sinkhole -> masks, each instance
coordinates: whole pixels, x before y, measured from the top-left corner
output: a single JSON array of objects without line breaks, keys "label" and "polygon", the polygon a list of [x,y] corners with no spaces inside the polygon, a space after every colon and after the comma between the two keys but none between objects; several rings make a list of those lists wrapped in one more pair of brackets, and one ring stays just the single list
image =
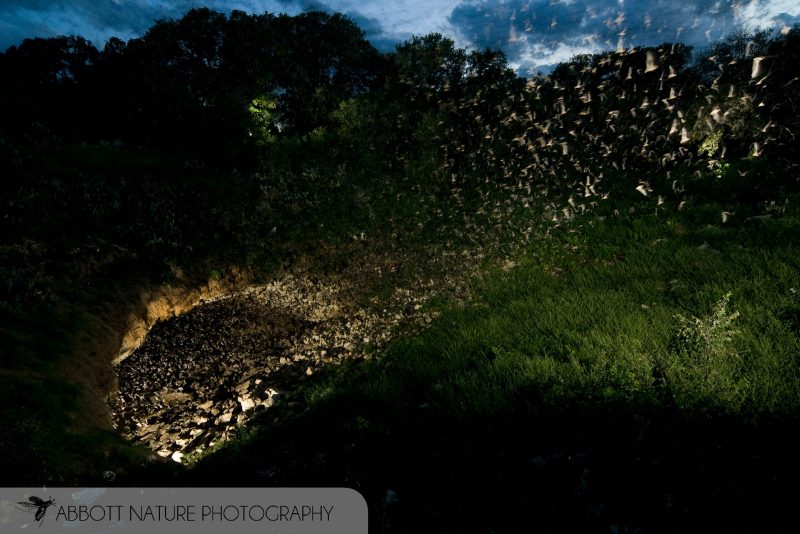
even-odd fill
[{"label": "sinkhole", "polygon": [[228,439],[248,419],[280,402],[297,405],[292,393],[321,367],[370,356],[364,354],[388,341],[389,323],[396,323],[399,315],[377,313],[363,309],[355,309],[342,301],[340,288],[304,279],[289,278],[200,303],[187,312],[155,324],[136,349],[116,363],[118,390],[109,401],[115,428],[132,441],[144,444],[161,456],[180,462],[184,455],[200,452]]}]

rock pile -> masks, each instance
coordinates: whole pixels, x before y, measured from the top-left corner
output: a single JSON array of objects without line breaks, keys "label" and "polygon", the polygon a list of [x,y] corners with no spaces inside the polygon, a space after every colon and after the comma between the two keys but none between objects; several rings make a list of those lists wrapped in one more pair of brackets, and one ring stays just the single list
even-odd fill
[{"label": "rock pile", "polygon": [[422,311],[423,297],[415,297],[413,292],[398,290],[383,310],[350,309],[339,285],[321,283],[305,277],[288,276],[281,280],[208,302],[180,316],[156,324],[140,347],[117,365],[119,394],[110,401],[117,429],[135,441],[143,442],[162,456],[181,462],[182,457],[228,439],[232,431],[255,413],[268,408],[294,390],[298,383],[306,379],[322,366],[340,363],[346,359],[369,356],[387,342],[398,325],[428,324],[432,318]]}]

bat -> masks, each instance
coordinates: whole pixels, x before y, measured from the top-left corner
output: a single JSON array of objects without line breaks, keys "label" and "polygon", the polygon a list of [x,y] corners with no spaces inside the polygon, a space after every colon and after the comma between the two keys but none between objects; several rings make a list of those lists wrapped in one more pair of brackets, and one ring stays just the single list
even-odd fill
[{"label": "bat", "polygon": [[39,522],[40,526],[46,513],[47,508],[55,503],[55,500],[51,497],[47,501],[35,496],[31,496],[28,501],[17,502],[18,508],[29,513],[35,513],[34,519]]}]

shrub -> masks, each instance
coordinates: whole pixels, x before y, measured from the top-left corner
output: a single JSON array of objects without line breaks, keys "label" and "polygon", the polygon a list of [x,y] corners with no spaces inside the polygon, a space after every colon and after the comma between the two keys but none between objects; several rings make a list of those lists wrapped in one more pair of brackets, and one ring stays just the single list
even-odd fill
[{"label": "shrub", "polygon": [[739,356],[732,344],[734,337],[739,333],[732,324],[739,316],[739,312],[732,312],[727,309],[732,294],[728,292],[714,306],[708,316],[687,318],[679,314],[675,316],[678,323],[678,330],[673,343],[674,365],[670,373],[673,393],[680,404],[691,404],[730,405],[736,403],[738,389],[736,377],[739,367]]}]

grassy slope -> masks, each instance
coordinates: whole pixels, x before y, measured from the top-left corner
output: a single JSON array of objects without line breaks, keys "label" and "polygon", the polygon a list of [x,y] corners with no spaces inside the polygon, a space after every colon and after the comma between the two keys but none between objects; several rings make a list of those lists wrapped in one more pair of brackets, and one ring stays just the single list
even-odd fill
[{"label": "grassy slope", "polygon": [[[193,474],[204,480],[210,473],[226,483],[347,485],[359,488],[370,501],[373,526],[401,530],[524,530],[532,525],[561,531],[578,527],[605,530],[613,524],[650,530],[757,526],[782,518],[798,491],[790,481],[800,472],[791,450],[799,443],[795,414],[800,403],[799,357],[800,263],[797,212],[722,226],[717,205],[706,205],[685,214],[681,212],[579,220],[530,246],[512,270],[494,269],[479,281],[475,306],[445,309],[429,331],[394,344],[380,360],[319,381],[305,392],[311,409],[301,416],[275,414],[227,448],[200,462]],[[711,327],[707,345],[681,333],[678,315],[708,319],[727,292],[732,296],[720,318],[739,312],[728,335],[722,326]],[[396,504],[385,504],[385,492],[391,488],[400,498]]]},{"label": "grassy slope", "polygon": [[[492,218],[463,228],[461,212],[425,190],[424,175],[388,187],[365,172],[348,182],[349,168],[315,170],[313,160],[306,166],[288,166],[260,179],[265,192],[275,191],[274,211],[241,218],[234,199],[211,209],[219,235],[246,235],[220,263],[288,260],[322,246],[337,253],[324,258],[334,270],[376,235],[414,264],[407,276],[436,272],[424,259],[433,250],[486,252],[489,265],[513,251],[516,267],[506,271],[490,266],[474,284],[475,304],[466,308],[433,303],[442,314],[427,332],[397,342],[375,362],[346,368],[344,373],[323,373],[304,391],[310,410],[302,415],[278,407],[236,441],[175,478],[163,472],[136,474],[122,483],[330,484],[356,487],[369,498],[374,526],[410,530],[418,520],[444,531],[462,528],[525,530],[531,523],[555,528],[671,525],[684,529],[722,519],[735,527],[743,509],[763,521],[798,495],[791,482],[799,472],[793,457],[798,440],[795,417],[799,401],[798,352],[798,214],[795,207],[769,218],[745,219],[743,207],[696,203],[689,211],[601,218],[589,214],[546,234],[537,230],[523,242],[502,233]],[[87,480],[79,462],[119,463],[115,458],[91,459],[103,437],[69,434],[64,416],[76,400],[76,392],[63,384],[53,363],[69,353],[71,330],[85,330],[85,308],[108,297],[101,280],[111,280],[109,292],[134,271],[120,277],[113,264],[94,273],[55,276],[54,303],[71,302],[63,310],[45,302],[40,308],[4,309],[4,338],[14,338],[2,405],[15,414],[2,420],[7,480],[49,480]],[[730,301],[719,319],[738,311],[728,342],[724,327],[712,328],[708,338],[681,336],[678,315],[710,319],[715,305],[730,292]],[[141,251],[162,247],[166,237],[184,244],[157,219]],[[506,229],[540,228],[538,214],[516,209]],[[730,224],[719,223],[722,208],[740,213]],[[192,214],[191,197],[186,210],[176,205],[162,214]],[[186,232],[209,225],[188,215]],[[396,504],[383,503],[389,488],[400,496]],[[504,193],[497,191],[493,204],[506,207]],[[509,505],[534,509],[534,519]],[[78,284],[93,284],[83,299]],[[365,231],[368,240],[352,239]]]}]

